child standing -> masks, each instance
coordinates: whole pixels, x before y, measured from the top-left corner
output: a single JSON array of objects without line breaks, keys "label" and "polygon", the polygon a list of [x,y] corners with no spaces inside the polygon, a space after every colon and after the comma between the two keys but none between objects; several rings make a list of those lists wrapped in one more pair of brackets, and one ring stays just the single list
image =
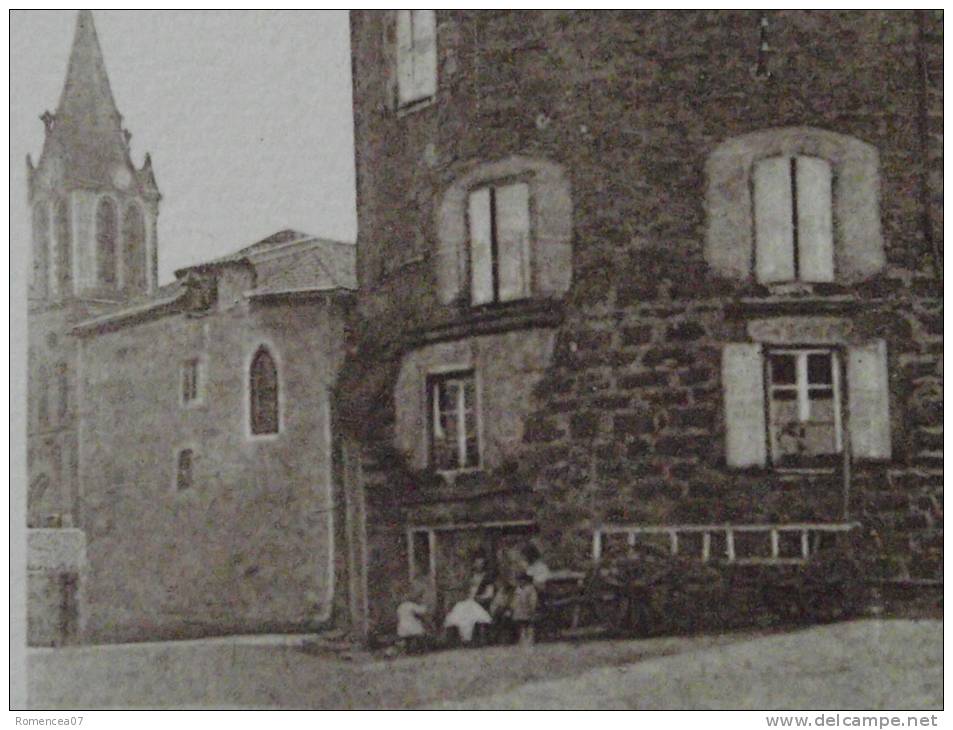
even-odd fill
[{"label": "child standing", "polygon": [[512,618],[518,629],[519,635],[518,641],[520,645],[526,646],[534,644],[535,638],[535,630],[534,625],[538,603],[538,594],[532,576],[526,573],[517,575],[517,585],[513,593],[512,606]]},{"label": "child standing", "polygon": [[421,590],[414,590],[409,597],[400,604],[397,609],[398,624],[397,628],[398,644],[410,653],[419,653],[425,648],[426,636],[426,630],[421,618],[429,612],[428,607],[421,602]]}]

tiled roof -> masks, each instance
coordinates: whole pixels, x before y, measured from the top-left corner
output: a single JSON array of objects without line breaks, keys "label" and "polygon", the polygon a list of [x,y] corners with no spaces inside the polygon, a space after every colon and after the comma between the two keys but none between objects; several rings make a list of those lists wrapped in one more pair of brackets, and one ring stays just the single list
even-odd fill
[{"label": "tiled roof", "polygon": [[299,231],[285,229],[227,255],[177,270],[175,275],[180,277],[191,270],[203,270],[231,263],[247,263],[254,267],[256,274],[256,288],[274,290],[297,289],[356,289],[355,245],[346,243],[318,238]]}]

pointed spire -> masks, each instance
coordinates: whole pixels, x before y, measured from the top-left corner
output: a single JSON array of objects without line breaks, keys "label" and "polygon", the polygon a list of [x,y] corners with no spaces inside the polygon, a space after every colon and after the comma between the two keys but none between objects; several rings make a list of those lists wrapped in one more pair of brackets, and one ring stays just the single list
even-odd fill
[{"label": "pointed spire", "polygon": [[147,152],[142,166],[137,172],[140,185],[144,195],[149,196],[153,196],[157,199],[161,198],[155,177],[150,153]]},{"label": "pointed spire", "polygon": [[122,117],[115,104],[92,14],[89,10],[82,10],[78,13],[75,33],[67,70],[66,79],[56,112],[47,121],[49,150],[63,159],[65,175],[79,184],[108,185],[116,170],[121,167],[132,170],[127,143],[123,134]]},{"label": "pointed spire", "polygon": [[111,90],[99,41],[91,11],[79,10],[65,83],[56,114],[58,118],[73,118],[93,115],[87,121],[107,122],[118,127],[120,118]]}]

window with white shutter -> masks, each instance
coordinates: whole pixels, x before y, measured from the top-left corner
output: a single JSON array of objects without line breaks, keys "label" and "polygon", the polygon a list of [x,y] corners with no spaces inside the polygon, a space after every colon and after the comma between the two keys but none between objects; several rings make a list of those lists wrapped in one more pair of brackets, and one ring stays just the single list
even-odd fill
[{"label": "window with white shutter", "polygon": [[[849,431],[851,456],[855,459],[889,459],[891,454],[887,357],[885,341],[877,340],[867,344],[848,347],[845,351],[829,347],[766,347],[756,343],[729,344],[724,347],[722,367],[726,425],[726,458],[729,466],[744,467],[765,465],[769,461],[775,467],[801,468],[832,467],[840,463],[847,442],[845,430]],[[845,358],[846,362],[846,405],[842,369]]]},{"label": "window with white shutter", "polygon": [[722,371],[726,425],[726,459],[729,466],[740,467],[763,466],[766,461],[766,441],[762,349],[759,343],[734,343],[725,345],[723,352]]},{"label": "window with white shutter", "polygon": [[859,459],[889,459],[891,455],[889,401],[889,380],[886,347],[884,340],[876,340],[866,344],[849,348],[847,358],[848,395],[850,412],[849,425],[852,455]]},{"label": "window with white shutter", "polygon": [[396,19],[398,103],[401,107],[430,98],[436,94],[437,82],[436,23],[434,10],[398,10]]},{"label": "window with white shutter", "polygon": [[529,185],[521,182],[480,188],[471,192],[469,198],[470,263],[471,301],[473,305],[519,300],[529,297],[531,292]]},{"label": "window with white shutter", "polygon": [[758,281],[767,284],[799,281],[810,283],[834,281],[832,176],[830,164],[822,159],[805,156],[763,158],[755,164],[753,175],[755,236],[756,242],[755,265]]}]

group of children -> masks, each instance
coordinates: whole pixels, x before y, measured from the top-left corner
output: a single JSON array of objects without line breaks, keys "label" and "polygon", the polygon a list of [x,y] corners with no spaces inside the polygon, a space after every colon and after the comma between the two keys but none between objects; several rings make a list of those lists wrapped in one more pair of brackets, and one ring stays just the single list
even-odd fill
[{"label": "group of children", "polygon": [[[524,646],[533,644],[541,591],[551,574],[536,547],[530,544],[522,549],[518,569],[510,571],[510,576],[492,570],[482,550],[474,556],[467,598],[456,603],[446,615],[443,622],[445,638],[448,643],[455,638],[465,644],[486,643],[493,639],[497,642],[511,643],[515,641]],[[397,608],[398,640],[408,652],[419,652],[435,642],[434,632],[427,628],[433,625],[430,614],[433,601],[427,599],[427,587],[419,583]]]}]

